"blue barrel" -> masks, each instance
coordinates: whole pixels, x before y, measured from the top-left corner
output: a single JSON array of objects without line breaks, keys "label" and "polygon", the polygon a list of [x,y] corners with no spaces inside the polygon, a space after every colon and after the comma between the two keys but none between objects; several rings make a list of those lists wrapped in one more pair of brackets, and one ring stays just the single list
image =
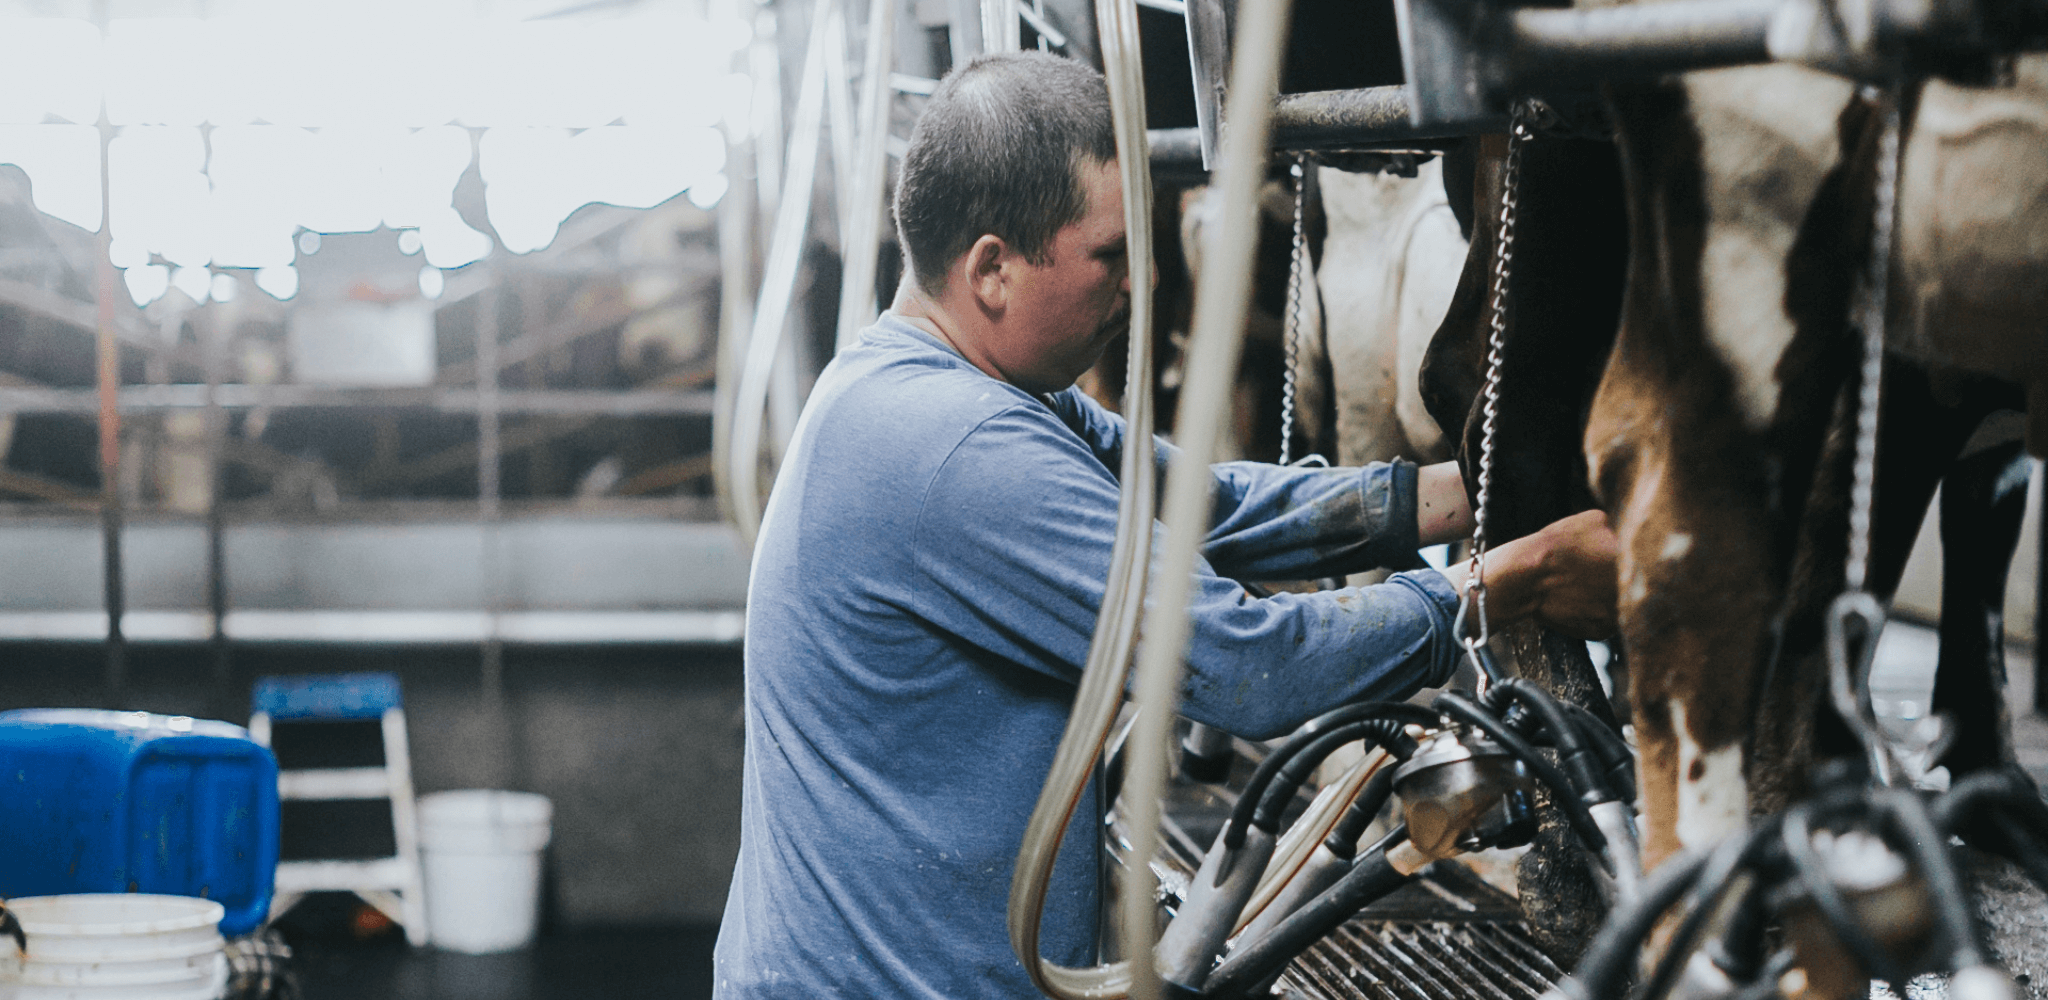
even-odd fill
[{"label": "blue barrel", "polygon": [[226,910],[219,930],[230,936],[257,929],[267,918],[279,848],[277,765],[271,750],[252,741],[245,729],[228,723],[143,713],[76,709],[30,709],[0,713],[0,897],[77,893],[134,892],[195,896],[219,901]]}]

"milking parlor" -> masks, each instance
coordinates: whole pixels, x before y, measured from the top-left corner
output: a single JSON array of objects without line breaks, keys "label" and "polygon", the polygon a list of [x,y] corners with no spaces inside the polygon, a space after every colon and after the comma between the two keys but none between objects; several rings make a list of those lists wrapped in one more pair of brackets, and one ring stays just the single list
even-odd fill
[{"label": "milking parlor", "polygon": [[2048,417],[2048,0],[4,0],[0,4],[0,1000],[2048,1000],[2048,693],[2038,649]]}]

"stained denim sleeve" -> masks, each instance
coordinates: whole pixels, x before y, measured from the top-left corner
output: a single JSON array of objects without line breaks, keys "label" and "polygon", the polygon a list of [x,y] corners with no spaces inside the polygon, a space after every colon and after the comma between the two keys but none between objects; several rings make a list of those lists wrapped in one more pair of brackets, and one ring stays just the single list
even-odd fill
[{"label": "stained denim sleeve", "polygon": [[[1457,646],[1450,638],[1457,594],[1434,569],[1401,574],[1381,585],[1257,599],[1220,569],[1224,564],[1298,575],[1339,566],[1371,553],[1374,541],[1342,538],[1363,523],[1367,478],[1357,470],[1227,470],[1218,478],[1220,499],[1230,499],[1211,544],[1230,558],[1215,564],[1203,558],[1196,569],[1182,715],[1255,739],[1279,735],[1328,708],[1364,698],[1400,698],[1449,679]],[[923,581],[913,612],[983,653],[1073,681],[1084,661],[1103,595],[1115,533],[1117,486],[1083,445],[1040,411],[1019,407],[986,420],[955,449],[921,498],[914,545]],[[1393,466],[1371,473],[1381,497],[1398,493]],[[1279,527],[1260,523],[1305,505],[1312,513],[1282,516]],[[1395,503],[1380,499],[1381,515],[1401,519]],[[1412,548],[1414,532],[1411,506],[1402,543]],[[1155,546],[1163,546],[1163,529],[1155,523]]]},{"label": "stained denim sleeve", "polygon": [[[1410,463],[1399,461],[1354,468],[1307,468],[1251,462],[1220,463],[1209,467],[1214,480],[1212,522],[1202,553],[1220,574],[1244,580],[1294,580],[1341,575],[1377,568],[1408,570],[1424,566],[1417,552],[1417,468]],[[1108,411],[1074,388],[1050,398],[1054,410],[1112,476],[1120,469],[1125,425],[1121,417]],[[1162,440],[1158,446],[1162,490],[1176,449]]]}]

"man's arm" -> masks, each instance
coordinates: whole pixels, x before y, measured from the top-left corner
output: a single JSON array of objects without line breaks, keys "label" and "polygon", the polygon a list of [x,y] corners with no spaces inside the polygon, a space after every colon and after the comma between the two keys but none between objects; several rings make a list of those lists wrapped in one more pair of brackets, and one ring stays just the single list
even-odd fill
[{"label": "man's arm", "polygon": [[1425,546],[1447,543],[1469,537],[1473,531],[1474,523],[1461,472],[1456,462],[1446,462],[1419,468],[1417,474],[1417,495],[1416,510],[1419,544]]}]

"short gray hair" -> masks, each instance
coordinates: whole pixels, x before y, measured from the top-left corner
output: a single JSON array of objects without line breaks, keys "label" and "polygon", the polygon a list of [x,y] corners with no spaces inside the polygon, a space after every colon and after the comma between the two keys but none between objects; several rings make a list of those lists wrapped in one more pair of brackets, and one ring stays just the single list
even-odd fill
[{"label": "short gray hair", "polygon": [[985,234],[993,234],[1034,263],[1042,263],[1053,235],[1086,213],[1086,196],[1080,181],[1081,165],[1115,160],[1116,152],[1106,85],[1097,71],[1073,60],[1036,51],[985,55],[950,73],[934,92],[913,133],[902,163],[893,210],[909,269],[926,292],[937,293],[944,285],[946,269]]}]

